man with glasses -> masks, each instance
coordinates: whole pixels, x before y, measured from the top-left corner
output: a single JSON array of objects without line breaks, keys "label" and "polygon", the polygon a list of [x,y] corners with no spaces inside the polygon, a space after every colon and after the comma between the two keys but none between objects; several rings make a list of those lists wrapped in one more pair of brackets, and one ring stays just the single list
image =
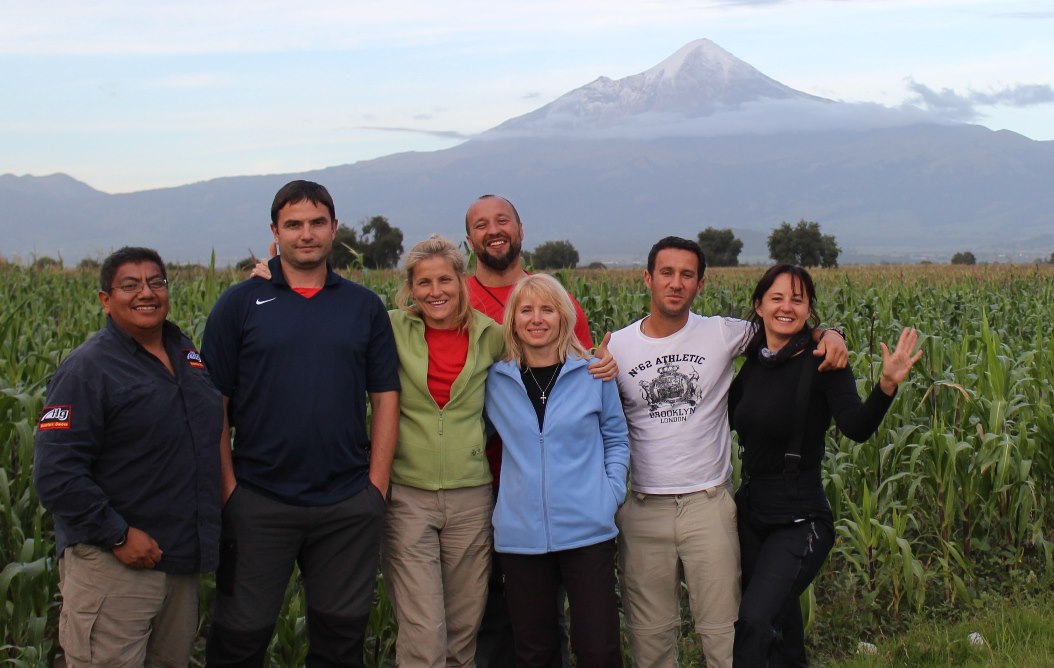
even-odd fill
[{"label": "man with glasses", "polygon": [[155,250],[128,246],[111,254],[101,266],[98,298],[107,317],[104,327],[62,362],[50,382],[35,441],[34,481],[41,504],[54,516],[62,606],[58,633],[67,666],[126,665],[187,666],[198,626],[198,574],[216,569],[220,531],[219,458],[216,448],[223,423],[222,400],[192,342],[169,320],[169,293],[165,265]]}]

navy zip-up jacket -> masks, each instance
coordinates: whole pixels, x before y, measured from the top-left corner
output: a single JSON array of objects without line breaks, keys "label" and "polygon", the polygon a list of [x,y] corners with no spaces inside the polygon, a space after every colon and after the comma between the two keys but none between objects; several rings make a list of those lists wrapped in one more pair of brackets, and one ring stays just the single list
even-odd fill
[{"label": "navy zip-up jacket", "polygon": [[220,529],[219,442],[222,425],[222,400],[192,342],[172,323],[164,323],[163,342],[175,371],[174,375],[108,318],[105,326],[64,360],[49,383],[46,404],[40,418],[35,443],[34,481],[41,504],[54,516],[57,553],[61,557],[66,546],[82,543],[108,548],[120,540],[130,525],[146,532],[155,539],[164,553],[155,570],[171,573],[207,572],[217,568]]}]

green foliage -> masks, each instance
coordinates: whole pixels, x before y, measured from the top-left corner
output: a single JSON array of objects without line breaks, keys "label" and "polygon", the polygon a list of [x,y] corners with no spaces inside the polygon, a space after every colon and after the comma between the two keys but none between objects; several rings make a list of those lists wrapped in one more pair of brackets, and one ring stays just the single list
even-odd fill
[{"label": "green foliage", "polygon": [[976,265],[976,257],[971,251],[962,251],[954,254],[951,259],[950,263],[956,265]]},{"label": "green foliage", "polygon": [[[812,621],[810,644],[815,657],[844,657],[855,652],[858,640],[877,642],[933,618],[956,617],[1003,606],[1005,599],[1049,592],[1054,582],[1054,498],[1054,332],[1046,324],[1054,307],[1054,266],[912,266],[814,270],[821,316],[847,330],[851,364],[862,395],[871,390],[881,367],[880,341],[894,342],[901,327],[914,324],[923,334],[924,356],[902,386],[877,435],[860,445],[831,430],[822,478],[835,515],[838,540],[808,602]],[[56,650],[58,599],[52,521],[39,505],[31,481],[34,429],[44,400],[45,384],[61,360],[102,325],[94,271],[42,271],[0,264],[0,514],[0,661],[20,665],[52,665]],[[587,312],[594,340],[647,314],[649,299],[638,270],[560,273],[561,279]],[[199,342],[206,317],[222,290],[245,275],[211,266],[172,269],[172,319]],[[700,313],[742,315],[760,269],[742,268],[709,271],[707,285],[693,308]],[[294,577],[276,631],[272,665],[298,665],[305,645],[303,593]],[[368,666],[392,666],[394,625],[390,601],[378,590],[366,640]],[[390,302],[401,280],[395,272],[369,271],[352,276]],[[994,664],[1045,665],[1051,661],[1048,653],[995,654]],[[700,665],[698,641],[686,616],[681,642],[685,665]],[[888,665],[904,665],[894,640],[878,650]],[[212,578],[203,578],[203,627],[207,626]],[[1049,635],[1049,615],[1034,637],[1036,645]],[[961,655],[950,654],[939,665],[960,665]],[[996,653],[1000,634],[986,633]]]},{"label": "green foliage", "polygon": [[702,247],[708,266],[715,267],[731,267],[738,266],[738,258],[743,246],[743,242],[735,237],[731,229],[716,229],[712,227],[708,227],[698,234],[698,243]]},{"label": "green foliage", "polygon": [[64,267],[61,259],[56,259],[49,256],[42,256],[35,259],[32,264],[32,268],[37,271],[60,270]]},{"label": "green foliage", "polygon": [[607,268],[604,263],[598,261],[594,261],[589,264],[586,268],[590,270],[606,270]]},{"label": "green foliage", "polygon": [[771,258],[778,263],[787,263],[810,267],[820,266],[826,268],[837,267],[837,259],[840,249],[832,235],[822,235],[819,223],[802,219],[793,227],[785,222],[771,233],[768,240],[768,247]]},{"label": "green foliage", "polygon": [[576,267],[579,260],[579,254],[572,244],[566,241],[547,241],[537,246],[532,253],[532,260],[535,268],[539,270],[546,270]]},{"label": "green foliage", "polygon": [[329,261],[336,269],[345,269],[362,266],[361,245],[354,229],[340,224],[337,229],[333,246]]},{"label": "green foliage", "polygon": [[402,244],[403,236],[402,231],[391,225],[384,216],[375,216],[362,223],[361,232],[345,225],[338,225],[329,261],[337,269],[365,268],[370,269],[388,269],[396,267],[403,250]]},{"label": "green foliage", "polygon": [[363,224],[358,248],[361,253],[363,266],[370,269],[388,269],[396,267],[403,250],[402,243],[404,234],[397,228],[392,226],[384,216],[374,216]]},{"label": "green foliage", "polygon": [[1012,607],[995,603],[960,621],[941,619],[924,621],[897,638],[884,640],[870,635],[869,640],[876,646],[873,654],[858,652],[853,658],[829,664],[834,668],[871,668],[875,666],[901,667],[906,666],[933,668],[951,666],[985,668],[991,666],[1054,666],[1054,596],[1049,594],[1019,598]]}]

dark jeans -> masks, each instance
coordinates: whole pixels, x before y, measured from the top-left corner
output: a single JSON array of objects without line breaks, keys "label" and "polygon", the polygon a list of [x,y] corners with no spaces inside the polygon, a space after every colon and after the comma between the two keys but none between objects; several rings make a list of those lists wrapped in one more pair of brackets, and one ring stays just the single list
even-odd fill
[{"label": "dark jeans", "polygon": [[560,634],[557,610],[558,593],[561,583],[566,590],[570,608],[571,649],[579,668],[621,668],[622,662],[614,564],[615,556],[615,540],[610,540],[595,545],[538,555],[499,554],[505,577],[505,590],[513,631],[517,667],[522,668],[557,668],[561,667]]},{"label": "dark jeans", "polygon": [[505,597],[504,576],[498,555],[492,552],[492,564],[484,613],[477,636],[476,659],[477,668],[507,668],[514,665],[515,659],[511,622]]},{"label": "dark jeans", "polygon": [[822,518],[784,525],[763,525],[752,522],[748,511],[741,507],[738,516],[743,592],[734,640],[734,665],[741,668],[754,668],[792,666],[807,666],[804,644],[804,631],[799,598],[816,576],[834,542],[833,526],[829,520]]},{"label": "dark jeans", "polygon": [[207,666],[262,666],[294,563],[300,568],[306,594],[308,649],[307,667],[363,666],[363,638],[374,594],[385,503],[379,491],[370,485],[348,500],[329,506],[305,507],[288,505],[243,486],[236,488],[223,511],[223,528],[213,620],[206,646]]}]

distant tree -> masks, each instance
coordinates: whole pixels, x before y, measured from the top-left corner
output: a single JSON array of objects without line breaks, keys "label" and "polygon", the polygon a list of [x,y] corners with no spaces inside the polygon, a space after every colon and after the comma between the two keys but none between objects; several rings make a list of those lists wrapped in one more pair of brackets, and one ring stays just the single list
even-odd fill
[{"label": "distant tree", "polygon": [[363,224],[359,240],[363,266],[369,268],[376,269],[395,268],[403,251],[403,232],[398,228],[392,226],[384,216],[374,216]]},{"label": "distant tree", "polygon": [[1047,260],[1047,263],[1052,264],[1054,264],[1054,253],[1053,251]]},{"label": "distant tree", "polygon": [[336,269],[345,269],[361,262],[361,251],[357,235],[355,230],[345,225],[338,225],[330,257],[330,262]]},{"label": "distant tree", "polygon": [[743,246],[743,242],[735,237],[731,229],[716,229],[712,227],[708,227],[698,235],[698,243],[703,249],[708,266],[738,266],[738,258]]},{"label": "distant tree", "polygon": [[962,252],[958,252],[953,255],[951,259],[951,264],[972,265],[976,265],[976,257],[971,251],[964,251]]},{"label": "distant tree", "polygon": [[43,256],[36,258],[32,264],[32,269],[38,271],[57,269],[62,269],[63,265],[62,261],[48,256]]},{"label": "distant tree", "polygon": [[100,261],[94,258],[84,258],[77,264],[77,269],[81,271],[95,272],[99,271],[101,265]]},{"label": "distant tree", "polygon": [[258,260],[255,256],[250,255],[237,261],[234,268],[239,272],[243,272],[250,271],[254,267]]},{"label": "distant tree", "polygon": [[603,262],[595,261],[590,263],[587,267],[587,269],[594,270],[606,270],[607,268]]},{"label": "distant tree", "polygon": [[793,227],[784,221],[768,238],[768,247],[770,256],[775,262],[796,264],[807,267],[819,266],[826,267],[837,267],[837,259],[840,249],[832,235],[823,235],[817,222],[803,220]]},{"label": "distant tree", "polygon": [[535,267],[540,270],[566,268],[575,268],[579,260],[579,254],[572,244],[566,241],[547,241],[536,247],[533,252],[533,262]]}]

